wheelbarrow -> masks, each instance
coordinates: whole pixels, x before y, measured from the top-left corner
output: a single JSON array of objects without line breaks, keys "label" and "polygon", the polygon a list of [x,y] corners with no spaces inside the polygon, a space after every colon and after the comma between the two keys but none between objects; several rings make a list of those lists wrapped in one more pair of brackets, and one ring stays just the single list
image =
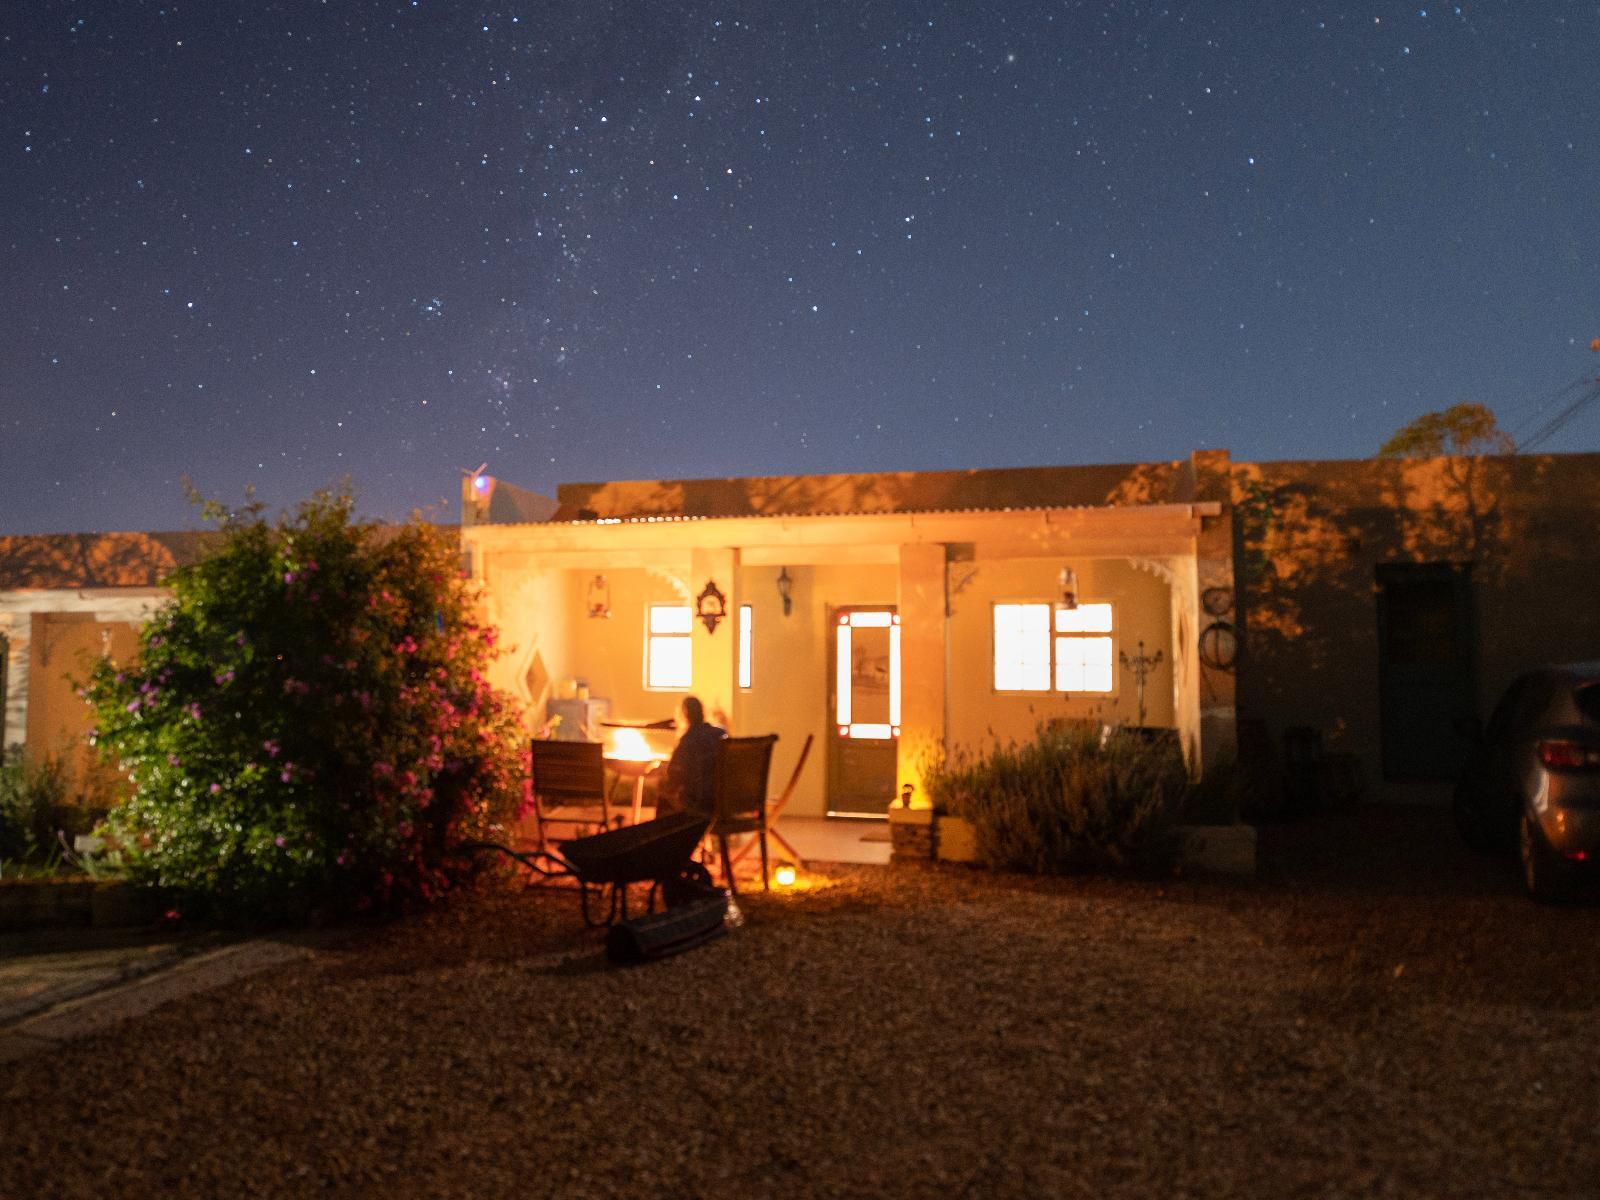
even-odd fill
[{"label": "wheelbarrow", "polygon": [[[709,817],[680,811],[648,821],[562,842],[557,849],[524,854],[497,843],[468,843],[463,850],[494,849],[512,857],[542,878],[572,877],[578,881],[584,921],[592,927],[611,926],[617,919],[628,920],[627,885],[651,881],[651,910],[657,889],[670,892],[686,878],[694,878],[692,855],[710,825]],[[609,902],[605,916],[598,920],[590,914],[590,887],[609,889]]]}]

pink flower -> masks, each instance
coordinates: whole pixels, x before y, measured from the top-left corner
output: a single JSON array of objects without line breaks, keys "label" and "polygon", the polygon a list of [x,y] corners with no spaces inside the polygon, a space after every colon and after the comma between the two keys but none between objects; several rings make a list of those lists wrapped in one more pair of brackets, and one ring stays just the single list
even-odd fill
[{"label": "pink flower", "polygon": [[202,711],[199,703],[191,703],[186,710],[191,719],[199,722],[202,718]]},{"label": "pink flower", "polygon": [[212,783],[209,787],[210,794],[215,795],[219,794],[222,790],[221,785],[217,783]]},{"label": "pink flower", "polygon": [[126,711],[131,714],[136,714],[140,709],[142,702],[140,699],[136,698],[126,705]]},{"label": "pink flower", "polygon": [[168,761],[170,766],[177,767],[181,765],[181,758],[176,754],[169,754]]},{"label": "pink flower", "polygon": [[277,758],[282,749],[275,740],[269,739],[262,743],[262,747],[267,753],[269,757]]},{"label": "pink flower", "polygon": [[279,848],[284,848],[286,844],[285,837],[279,836],[274,839],[275,846]]}]

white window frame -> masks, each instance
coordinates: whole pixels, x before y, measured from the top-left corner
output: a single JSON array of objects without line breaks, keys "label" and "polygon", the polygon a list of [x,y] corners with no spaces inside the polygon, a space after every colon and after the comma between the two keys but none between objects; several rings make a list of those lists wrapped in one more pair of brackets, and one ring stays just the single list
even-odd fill
[{"label": "white window frame", "polygon": [[[996,601],[991,608],[991,677],[993,689],[1000,694],[1030,695],[1049,693],[1111,697],[1117,693],[1116,659],[1117,645],[1116,607],[1111,601],[1084,601],[1070,611],[1047,601]],[[1103,670],[1107,688],[1066,688],[1068,670],[1079,660],[1065,654],[1087,642],[1104,640],[1107,650],[1094,667]],[[1002,610],[1033,610],[1016,614],[1025,626],[1008,636],[1001,626]],[[1090,625],[1086,628],[1061,628],[1065,625]],[[1097,620],[1103,608],[1105,620]]]},{"label": "white window frame", "polygon": [[[647,604],[646,609],[644,672],[644,687],[652,691],[688,691],[692,686],[692,625],[693,615],[691,606],[674,604]],[[664,651],[668,644],[681,642],[681,654],[686,655],[684,673],[680,676],[658,677],[657,651],[659,645]],[[658,630],[658,624],[673,626],[681,624],[683,629],[671,628]],[[681,618],[665,616],[669,612],[681,614]],[[656,615],[660,611],[664,619],[659,623]]]}]

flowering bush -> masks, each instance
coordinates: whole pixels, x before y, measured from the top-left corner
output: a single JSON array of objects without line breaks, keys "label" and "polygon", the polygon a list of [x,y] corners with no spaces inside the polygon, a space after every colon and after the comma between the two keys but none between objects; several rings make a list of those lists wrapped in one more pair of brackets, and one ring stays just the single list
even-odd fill
[{"label": "flowering bush", "polygon": [[217,548],[170,578],[173,599],[141,630],[138,665],[97,664],[84,691],[98,718],[94,741],[126,774],[132,789],[106,821],[133,877],[171,890],[222,916],[260,922],[302,919],[313,910],[380,908],[440,894],[464,866],[449,853],[459,841],[496,837],[521,799],[522,741],[515,714],[482,674],[493,653],[494,631],[476,624],[451,537],[417,520],[398,528],[355,522],[350,495],[319,493],[289,516],[269,524],[256,504],[236,511],[208,503],[205,514],[222,528]]}]

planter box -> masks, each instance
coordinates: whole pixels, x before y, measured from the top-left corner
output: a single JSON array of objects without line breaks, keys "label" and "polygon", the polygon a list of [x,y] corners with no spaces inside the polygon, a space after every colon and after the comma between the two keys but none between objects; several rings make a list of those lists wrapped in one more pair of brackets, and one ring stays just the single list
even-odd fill
[{"label": "planter box", "polygon": [[974,827],[965,819],[935,813],[930,809],[891,807],[889,811],[892,852],[892,861],[932,861],[972,863],[978,860]]},{"label": "planter box", "polygon": [[934,815],[932,809],[891,806],[888,811],[891,839],[891,861],[929,861],[935,856],[935,830]]},{"label": "planter box", "polygon": [[937,818],[935,845],[938,861],[968,863],[978,862],[975,830],[970,821],[957,817],[942,815]]}]

